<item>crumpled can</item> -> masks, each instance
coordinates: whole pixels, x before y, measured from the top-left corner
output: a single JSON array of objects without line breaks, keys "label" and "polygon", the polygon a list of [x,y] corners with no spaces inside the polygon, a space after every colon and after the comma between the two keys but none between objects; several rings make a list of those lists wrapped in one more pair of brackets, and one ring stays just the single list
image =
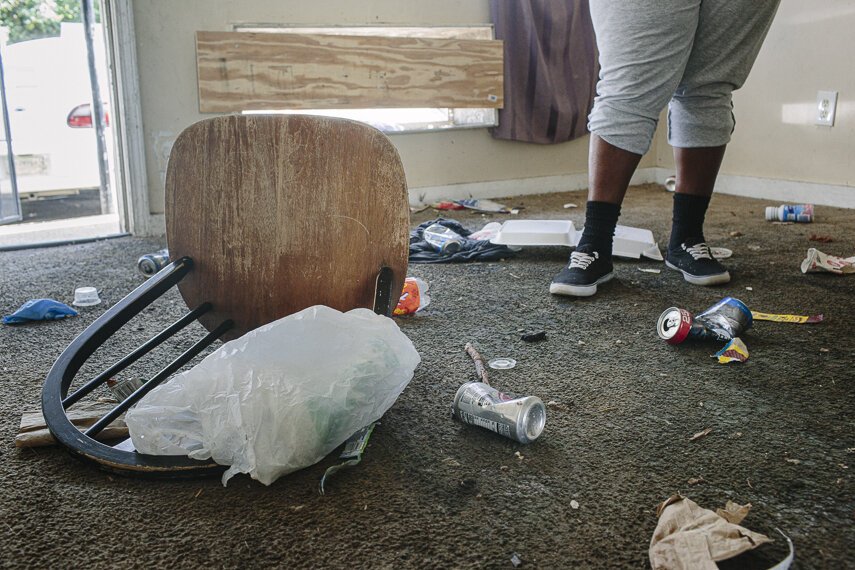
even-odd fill
[{"label": "crumpled can", "polygon": [[657,323],[657,332],[660,338],[673,345],[679,344],[688,339],[705,340],[730,341],[752,327],[753,321],[752,313],[742,301],[731,297],[726,297],[694,318],[688,310],[676,307],[672,307],[663,312],[660,316]]}]

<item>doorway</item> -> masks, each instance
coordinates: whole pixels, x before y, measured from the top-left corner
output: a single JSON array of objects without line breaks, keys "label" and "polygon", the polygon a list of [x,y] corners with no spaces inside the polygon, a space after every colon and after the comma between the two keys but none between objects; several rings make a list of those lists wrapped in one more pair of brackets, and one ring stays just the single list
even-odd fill
[{"label": "doorway", "polygon": [[[91,45],[96,82],[92,81],[81,0],[13,0],[0,7],[0,64],[2,71],[3,130],[0,150],[0,249],[84,240],[121,234],[123,223],[117,211],[110,105],[110,84],[99,0],[92,0],[90,7],[94,21]],[[102,126],[98,128],[97,112],[93,108],[101,104]],[[92,96],[98,86],[98,101]]]}]

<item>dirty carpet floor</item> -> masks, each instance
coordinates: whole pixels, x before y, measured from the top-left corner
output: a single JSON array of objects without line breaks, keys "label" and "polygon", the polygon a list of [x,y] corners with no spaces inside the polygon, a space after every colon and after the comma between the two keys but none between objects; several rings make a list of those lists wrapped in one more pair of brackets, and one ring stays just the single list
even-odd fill
[{"label": "dirty carpet floor", "polygon": [[[795,541],[797,568],[854,568],[855,472],[853,361],[855,354],[855,276],[802,275],[797,268],[809,246],[846,257],[855,254],[854,212],[820,206],[814,225],[778,225],[763,221],[764,201],[717,195],[712,202],[706,232],[709,243],[733,249],[731,284],[716,288],[694,287],[656,261],[619,261],[616,280],[591,299],[550,297],[547,285],[569,254],[561,248],[530,249],[504,262],[410,267],[410,274],[430,281],[432,302],[424,314],[398,321],[423,358],[413,380],[376,431],[362,465],[335,478],[326,497],[317,495],[317,482],[334,457],[266,486],[239,475],[224,489],[217,478],[168,482],[116,477],[79,462],[59,448],[16,449],[13,442],[22,411],[37,408],[44,376],[60,353],[89,323],[143,281],[134,268],[137,256],[163,247],[164,240],[127,238],[91,244],[0,254],[0,306],[6,315],[27,299],[45,297],[71,302],[75,286],[97,285],[105,302],[65,321],[0,330],[0,567],[152,567],[507,568],[515,552],[527,568],[644,568],[658,503],[678,492],[713,510],[729,500],[754,505],[743,525],[777,539],[724,568],[767,568],[788,553],[778,527]],[[547,427],[539,440],[527,447],[449,419],[450,404],[458,386],[475,375],[463,344],[472,341],[486,358],[515,357],[516,368],[491,372],[494,385],[549,402]],[[656,318],[673,304],[698,312],[726,295],[737,296],[757,311],[826,315],[821,325],[758,323],[744,337],[752,355],[746,364],[722,366],[709,357],[719,345],[668,346],[655,335]],[[175,292],[133,321],[87,364],[83,377],[98,371],[182,315],[183,303]],[[621,223],[651,228],[661,244],[667,242],[671,197],[656,186],[631,189]],[[524,206],[519,218],[571,218],[580,228],[584,214],[583,193],[505,199],[506,204]],[[202,333],[196,325],[134,369],[151,375]],[[474,230],[499,217],[464,213],[453,216]],[[523,344],[520,332],[546,330],[544,342]],[[830,235],[835,242],[820,245],[809,241],[810,234]],[[412,217],[415,224],[436,215],[428,210]],[[689,439],[706,428],[714,430],[702,440]],[[662,268],[661,274],[639,272],[639,267]],[[562,209],[565,202],[578,202],[579,209]]]}]

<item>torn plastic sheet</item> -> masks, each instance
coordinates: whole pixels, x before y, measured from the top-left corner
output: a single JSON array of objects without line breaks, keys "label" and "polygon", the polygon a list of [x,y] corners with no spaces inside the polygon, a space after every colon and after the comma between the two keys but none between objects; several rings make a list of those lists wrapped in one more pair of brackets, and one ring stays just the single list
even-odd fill
[{"label": "torn plastic sheet", "polygon": [[320,481],[319,488],[319,494],[325,495],[325,483],[327,479],[339,471],[348,468],[358,465],[361,461],[361,459],[373,431],[378,422],[374,422],[356,432],[345,442],[345,446],[338,459],[346,460],[342,463],[329,467],[325,472]]}]

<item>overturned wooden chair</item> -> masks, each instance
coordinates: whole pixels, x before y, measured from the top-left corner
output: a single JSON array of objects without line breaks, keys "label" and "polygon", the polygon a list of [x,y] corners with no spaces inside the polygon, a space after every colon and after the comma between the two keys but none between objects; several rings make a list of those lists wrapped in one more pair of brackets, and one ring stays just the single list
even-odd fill
[{"label": "overturned wooden chair", "polygon": [[[174,477],[193,476],[220,471],[222,466],[181,456],[151,456],[111,446],[94,439],[111,422],[218,339],[231,340],[259,326],[319,303],[344,311],[362,306],[390,316],[404,282],[408,251],[409,210],[404,172],[396,150],[380,131],[350,120],[297,115],[285,116],[221,116],[199,122],[182,131],[171,152],[166,181],[166,221],[169,252],[174,261],[104,313],[66,348],[49,372],[43,389],[42,404],[45,421],[55,439],[78,457],[119,473]],[[196,319],[210,332],[85,431],[77,429],[67,417],[68,409],[162,343]],[[176,284],[190,312],[69,394],[70,387],[85,361],[126,323]]]}]

